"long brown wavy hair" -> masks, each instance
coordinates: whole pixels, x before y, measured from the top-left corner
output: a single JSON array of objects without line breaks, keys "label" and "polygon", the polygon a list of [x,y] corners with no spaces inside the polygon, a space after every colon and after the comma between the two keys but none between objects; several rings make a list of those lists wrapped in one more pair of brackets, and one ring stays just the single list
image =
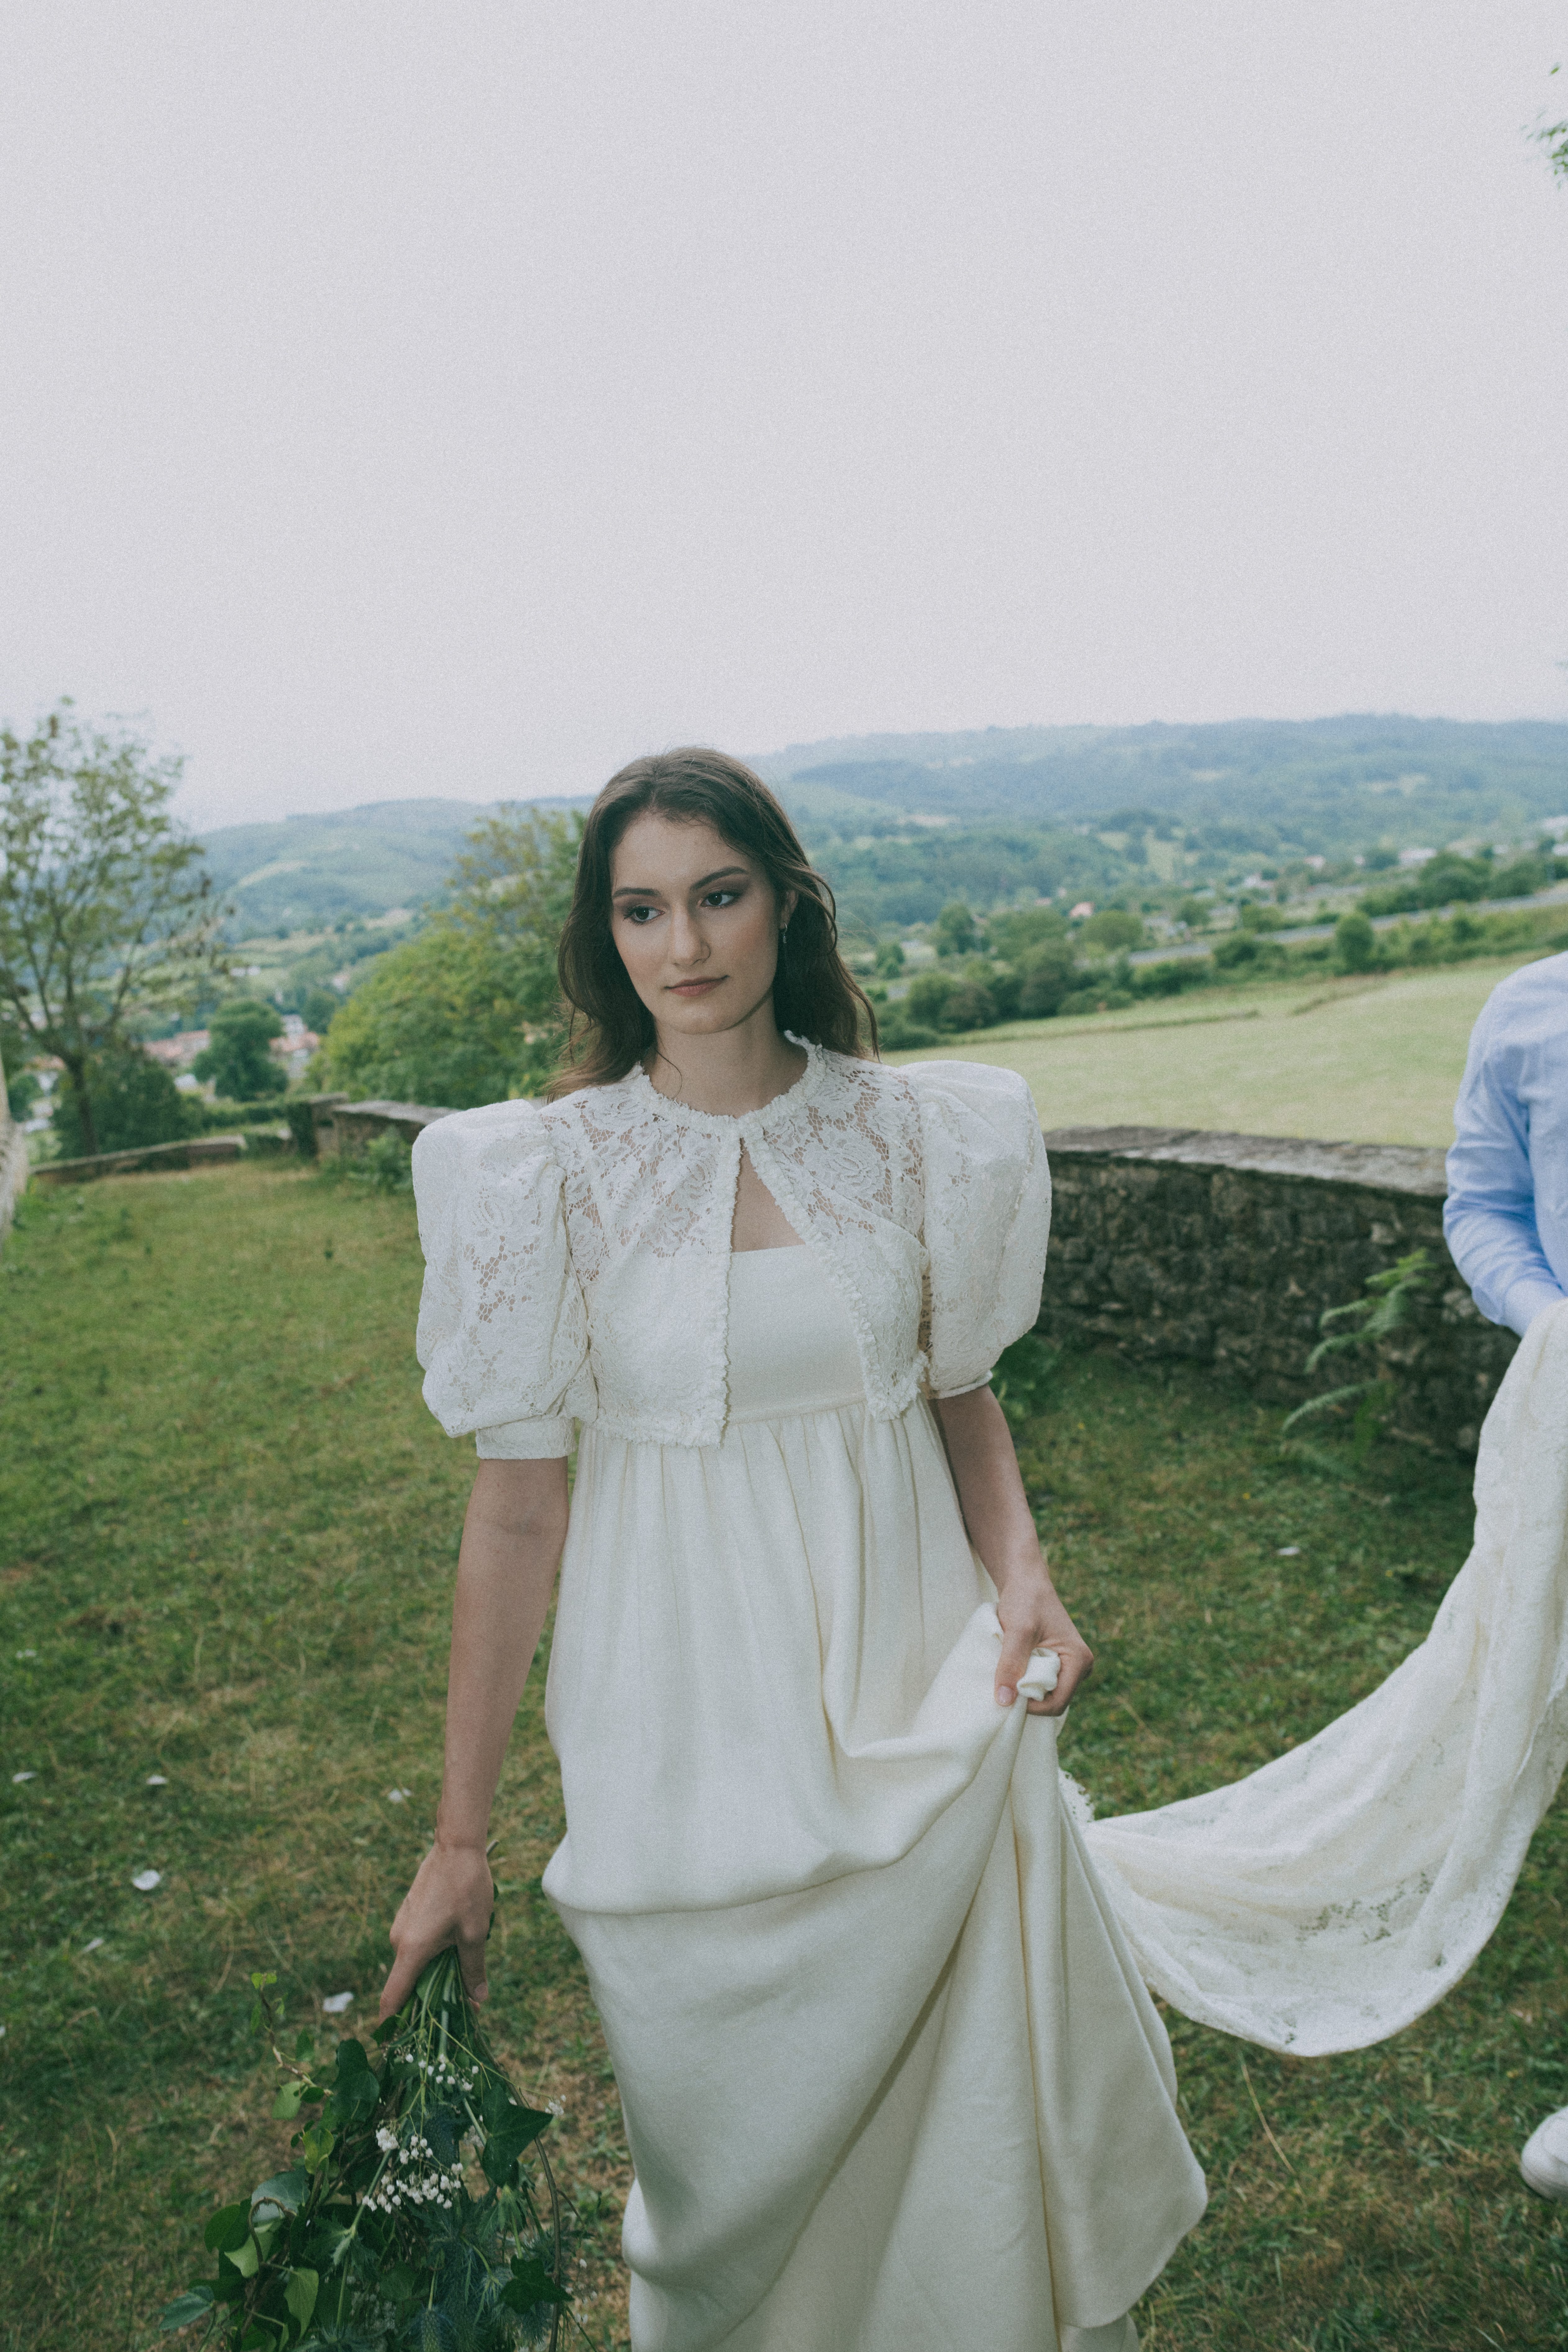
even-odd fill
[{"label": "long brown wavy hair", "polygon": [[781,905],[791,891],[796,895],[773,983],[773,1009],[779,1029],[848,1055],[877,1052],[875,1012],[839,956],[834,898],[826,878],[813,868],[783,806],[760,777],[737,760],[708,748],[692,747],[639,759],[620,770],[601,791],[584,824],[573,902],[559,940],[558,971],[570,1018],[564,1057],[548,1089],[552,1097],[623,1078],[655,1043],[656,1026],[626,972],[612,934],[612,863],[616,847],[631,820],[647,811],[677,822],[702,822],[761,868]]}]

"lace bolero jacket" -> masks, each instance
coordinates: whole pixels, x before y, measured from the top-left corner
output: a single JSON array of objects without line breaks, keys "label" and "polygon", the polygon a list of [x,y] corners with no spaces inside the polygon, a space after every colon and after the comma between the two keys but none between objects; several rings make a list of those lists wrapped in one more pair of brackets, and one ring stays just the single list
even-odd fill
[{"label": "lace bolero jacket", "polygon": [[700,1112],[659,1096],[642,1071],[550,1104],[523,1099],[451,1115],[422,1131],[412,1163],[426,1270],[416,1335],[426,1402],[449,1434],[477,1431],[481,1455],[536,1459],[569,1453],[579,1419],[627,1439],[702,1446],[719,1442],[726,1424],[730,1239],[742,1150],[842,1297],[857,1338],[870,1413],[894,1419],[923,1391],[949,1396],[983,1384],[1003,1349],[1033,1326],[1038,1313],[1049,1220],[1049,1179],[1038,1120],[1026,1084],[1010,1071],[956,1062],[891,1068],[813,1047],[799,1082],[761,1109],[737,1118]]}]

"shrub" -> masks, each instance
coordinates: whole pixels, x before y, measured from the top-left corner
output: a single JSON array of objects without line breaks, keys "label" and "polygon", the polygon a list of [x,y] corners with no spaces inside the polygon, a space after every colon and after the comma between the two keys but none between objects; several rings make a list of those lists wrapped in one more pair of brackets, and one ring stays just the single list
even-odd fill
[{"label": "shrub", "polygon": [[1416,878],[1417,901],[1422,907],[1436,908],[1450,902],[1472,901],[1491,894],[1493,877],[1489,862],[1483,859],[1467,859],[1455,853],[1443,852],[1422,866]]},{"label": "shrub", "polygon": [[998,1023],[1013,1020],[1020,1012],[1024,975],[1011,964],[995,964],[971,975],[982,982],[993,1003],[993,1019]]},{"label": "shrub", "polygon": [[938,1034],[932,1028],[910,1021],[901,1003],[889,1006],[886,1019],[879,1019],[879,1047],[888,1052],[916,1050],[931,1046],[938,1042]]},{"label": "shrub", "polygon": [[1263,967],[1280,959],[1282,951],[1269,943],[1265,943],[1251,930],[1237,930],[1219,940],[1212,950],[1214,963],[1219,970],[1229,971],[1256,967]]},{"label": "shrub", "polygon": [[950,1031],[967,1031],[993,1025],[997,1018],[995,1002],[988,986],[979,980],[967,979],[960,982],[948,997],[942,1010],[940,1025]]},{"label": "shrub", "polygon": [[903,1001],[909,1021],[933,1030],[945,1026],[945,1010],[948,1000],[961,985],[955,976],[947,972],[926,971],[916,977]]},{"label": "shrub", "polygon": [[938,955],[944,958],[973,953],[979,943],[979,930],[970,908],[962,902],[952,902],[943,908],[938,917],[935,927],[935,942]]},{"label": "shrub", "polygon": [[1524,857],[1493,870],[1486,895],[1500,898],[1530,896],[1547,886],[1553,878],[1550,864],[1539,858]]},{"label": "shrub", "polygon": [[903,971],[905,960],[902,945],[897,940],[881,942],[876,951],[874,968],[878,975],[885,979],[894,977]]},{"label": "shrub", "polygon": [[1042,945],[1026,955],[1021,967],[1017,1010],[1026,1018],[1053,1017],[1073,987],[1075,976],[1071,952],[1064,941],[1058,945]]},{"label": "shrub", "polygon": [[[89,1092],[99,1152],[106,1153],[180,1140],[204,1128],[201,1108],[182,1097],[168,1070],[137,1048],[128,1047],[112,1053],[89,1067]],[[58,1090],[51,1122],[63,1160],[87,1155],[77,1097],[69,1087],[62,1084]]]},{"label": "shrub", "polygon": [[1335,927],[1334,945],[1336,960],[1342,971],[1358,972],[1373,969],[1379,961],[1377,940],[1370,919],[1358,909],[1341,916]]},{"label": "shrub", "polygon": [[1064,998],[1058,1008],[1059,1017],[1073,1017],[1105,1011],[1120,1010],[1136,1002],[1130,992],[1110,984],[1078,986]]},{"label": "shrub", "polygon": [[1215,975],[1212,958],[1190,956],[1139,967],[1130,971],[1129,981],[1135,996],[1172,996],[1208,985]]},{"label": "shrub", "polygon": [[1417,911],[1423,903],[1418,884],[1414,877],[1387,887],[1365,892],[1361,901],[1361,910],[1369,916],[1397,914]]}]

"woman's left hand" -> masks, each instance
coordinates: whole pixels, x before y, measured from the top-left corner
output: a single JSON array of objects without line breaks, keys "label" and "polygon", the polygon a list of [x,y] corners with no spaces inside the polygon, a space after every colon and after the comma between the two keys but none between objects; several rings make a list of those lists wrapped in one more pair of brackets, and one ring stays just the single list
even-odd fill
[{"label": "woman's left hand", "polygon": [[997,1613],[1005,1634],[994,1686],[998,1706],[1010,1708],[1016,1701],[1018,1682],[1035,1651],[1056,1651],[1061,1664],[1056,1689],[1044,1698],[1026,1700],[1028,1713],[1060,1717],[1094,1666],[1093,1654],[1079,1633],[1042,1564],[1019,1572],[998,1588]]}]

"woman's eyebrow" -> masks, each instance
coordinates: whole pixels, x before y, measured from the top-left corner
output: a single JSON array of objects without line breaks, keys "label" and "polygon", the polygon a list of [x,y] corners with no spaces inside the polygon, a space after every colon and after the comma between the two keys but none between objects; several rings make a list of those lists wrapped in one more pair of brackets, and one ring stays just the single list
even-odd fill
[{"label": "woman's eyebrow", "polygon": [[[747,869],[743,866],[736,865],[710,873],[690,885],[689,888],[700,890],[707,887],[716,881],[732,875],[745,876]],[[656,887],[631,886],[622,886],[612,892],[614,899],[625,897],[660,898],[665,895]]]}]

